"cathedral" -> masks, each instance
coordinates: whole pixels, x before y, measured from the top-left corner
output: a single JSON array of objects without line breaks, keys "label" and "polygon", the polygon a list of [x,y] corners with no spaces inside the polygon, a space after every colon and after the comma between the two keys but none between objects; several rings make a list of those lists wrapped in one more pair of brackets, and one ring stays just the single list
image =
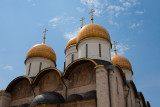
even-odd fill
[{"label": "cathedral", "polygon": [[93,23],[93,12],[91,9],[91,19],[92,23],[87,25],[83,26],[83,16],[82,19],[82,26],[77,36],[67,42],[65,50],[65,54],[64,71],[61,71],[56,68],[56,55],[53,49],[45,43],[45,38],[47,30],[45,28],[44,35],[44,39],[42,44],[38,44],[30,48],[26,56],[25,63],[25,71],[24,76],[20,76],[11,81],[8,85],[5,90],[0,90],[0,107],[150,107],[149,101],[146,101],[142,93],[138,91],[132,79],[133,73],[132,66],[129,60],[126,58],[117,54],[116,46],[116,42],[113,43],[115,53],[113,57],[111,57],[111,53],[112,45],[110,36],[107,30],[103,26]]}]

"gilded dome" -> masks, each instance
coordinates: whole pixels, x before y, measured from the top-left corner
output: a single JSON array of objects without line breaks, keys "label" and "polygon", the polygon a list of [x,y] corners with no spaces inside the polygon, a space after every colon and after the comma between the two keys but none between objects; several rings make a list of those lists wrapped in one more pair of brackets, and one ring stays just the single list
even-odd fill
[{"label": "gilded dome", "polygon": [[45,44],[38,44],[34,46],[33,46],[28,52],[26,56],[26,60],[33,57],[41,57],[46,58],[52,60],[56,65],[56,55],[53,49],[49,46]]},{"label": "gilded dome", "polygon": [[117,65],[118,65],[122,68],[124,68],[128,69],[132,71],[132,67],[128,59],[124,58],[126,57],[118,56],[115,52],[115,55],[111,58],[112,62],[112,64]]},{"label": "gilded dome", "polygon": [[77,37],[75,37],[70,40],[68,42],[66,46],[66,49],[77,44]]},{"label": "gilded dome", "polygon": [[78,35],[77,39],[77,43],[78,43],[83,40],[89,38],[100,38],[108,40],[110,43],[110,38],[109,34],[105,28],[97,24],[87,24],[89,25],[84,25],[86,26],[82,27]]}]

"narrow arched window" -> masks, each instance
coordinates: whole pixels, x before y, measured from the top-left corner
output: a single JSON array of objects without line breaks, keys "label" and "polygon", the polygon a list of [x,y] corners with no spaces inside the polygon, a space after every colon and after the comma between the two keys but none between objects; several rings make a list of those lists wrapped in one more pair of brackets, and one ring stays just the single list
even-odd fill
[{"label": "narrow arched window", "polygon": [[74,60],[74,54],[72,54],[72,63]]},{"label": "narrow arched window", "polygon": [[101,44],[99,42],[99,57],[101,57]]},{"label": "narrow arched window", "polygon": [[88,56],[88,44],[86,44],[86,59]]},{"label": "narrow arched window", "polygon": [[117,94],[119,94],[118,84],[118,80],[116,76],[116,80],[117,88]]},{"label": "narrow arched window", "polygon": [[28,76],[29,76],[31,68],[31,62],[29,65]]},{"label": "narrow arched window", "polygon": [[42,63],[41,61],[39,67],[39,73],[41,71]]},{"label": "narrow arched window", "polygon": [[140,107],[142,107],[140,101],[139,102]]},{"label": "narrow arched window", "polygon": [[130,90],[130,95],[131,107],[132,107],[132,100],[131,96],[131,92]]},{"label": "narrow arched window", "polygon": [[64,63],[64,68],[62,69],[65,69],[66,63],[65,61]]}]

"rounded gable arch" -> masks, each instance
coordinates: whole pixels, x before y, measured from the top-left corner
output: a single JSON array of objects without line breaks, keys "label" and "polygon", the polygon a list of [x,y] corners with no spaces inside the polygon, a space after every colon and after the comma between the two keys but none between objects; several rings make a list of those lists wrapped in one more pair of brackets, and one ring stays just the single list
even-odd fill
[{"label": "rounded gable arch", "polygon": [[126,85],[126,79],[125,75],[120,67],[121,66],[115,65],[115,69],[116,67],[120,72],[120,74],[122,78],[124,85]]},{"label": "rounded gable arch", "polygon": [[50,67],[48,68],[46,68],[39,72],[36,76],[33,82],[33,85],[37,85],[41,79],[44,75],[50,72],[55,72],[59,75],[60,79],[62,76],[61,72],[56,68]]},{"label": "rounded gable arch", "polygon": [[143,106],[146,107],[147,107],[146,104],[145,99],[142,93],[143,92],[139,92],[140,97],[142,98]]},{"label": "rounded gable arch", "polygon": [[146,102],[147,106],[147,107],[151,107],[150,103],[149,102],[149,101]]},{"label": "rounded gable arch", "polygon": [[25,79],[29,82],[30,85],[32,85],[32,81],[34,81],[32,79],[26,76],[20,76],[16,78],[10,82],[6,89],[7,92],[10,92],[15,85],[22,80]]},{"label": "rounded gable arch", "polygon": [[133,89],[135,93],[135,95],[138,99],[139,98],[137,89],[133,81],[131,79],[129,83],[131,86],[132,84]]},{"label": "rounded gable arch", "polygon": [[89,58],[82,58],[77,60],[76,60],[67,66],[68,67],[64,70],[63,75],[64,78],[68,78],[68,77],[70,73],[70,70],[71,72],[74,68],[75,67],[80,64],[84,63],[85,62],[90,62],[94,64],[96,67],[98,65],[95,61]]}]

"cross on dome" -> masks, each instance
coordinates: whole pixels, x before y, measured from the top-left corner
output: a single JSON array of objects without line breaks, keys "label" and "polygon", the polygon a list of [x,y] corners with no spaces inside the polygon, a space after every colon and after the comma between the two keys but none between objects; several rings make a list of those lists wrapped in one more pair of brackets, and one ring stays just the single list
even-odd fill
[{"label": "cross on dome", "polygon": [[45,44],[46,34],[47,30],[48,31],[45,27],[45,31],[43,31],[44,35],[43,40],[43,44]]},{"label": "cross on dome", "polygon": [[116,48],[116,44],[118,43],[114,41],[112,45],[114,45],[115,56],[116,54],[117,56]]},{"label": "cross on dome", "polygon": [[82,17],[83,18],[79,21],[82,21],[81,25],[81,29],[83,26],[83,20],[86,18]]},{"label": "cross on dome", "polygon": [[92,10],[94,9],[91,9],[91,12],[88,13],[91,14],[91,20],[93,25],[93,19],[94,21],[93,16],[93,12],[96,12]]}]

